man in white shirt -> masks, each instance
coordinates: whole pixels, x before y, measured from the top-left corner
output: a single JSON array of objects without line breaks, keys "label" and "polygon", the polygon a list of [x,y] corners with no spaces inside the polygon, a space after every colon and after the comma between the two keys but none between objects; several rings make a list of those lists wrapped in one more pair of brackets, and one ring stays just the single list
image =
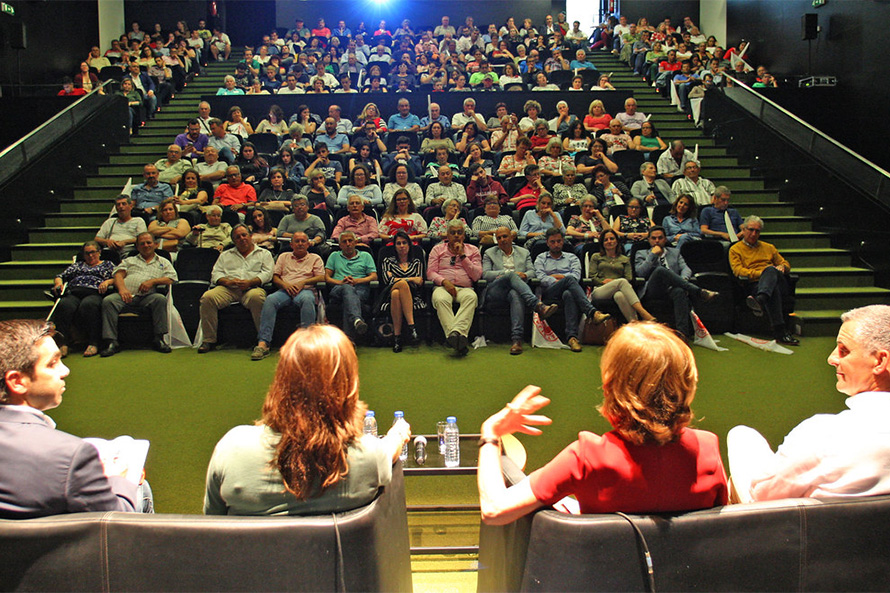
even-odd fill
[{"label": "man in white shirt", "polygon": [[228,250],[220,255],[211,273],[211,284],[216,286],[203,294],[200,300],[201,324],[203,335],[202,343],[198,350],[199,354],[207,353],[215,348],[217,341],[218,311],[234,302],[239,302],[251,312],[255,327],[259,330],[262,309],[266,296],[263,286],[272,280],[274,263],[271,251],[255,246],[248,228],[243,223],[234,227],[232,231],[232,240],[236,248]]},{"label": "man in white shirt", "polygon": [[715,185],[710,180],[700,177],[700,166],[695,160],[689,160],[684,165],[684,177],[675,178],[671,188],[675,195],[688,194],[693,197],[696,204],[699,208],[709,206],[713,201],[715,190]]},{"label": "man in white shirt", "polygon": [[818,414],[804,421],[792,430],[775,453],[757,430],[744,426],[737,426],[728,433],[727,442],[734,493],[742,502],[795,497],[854,497],[890,494],[890,425],[886,422],[890,414],[890,305],[872,305],[851,310],[844,314],[834,349],[827,362],[836,369],[836,389],[847,396],[847,409],[835,415]]}]

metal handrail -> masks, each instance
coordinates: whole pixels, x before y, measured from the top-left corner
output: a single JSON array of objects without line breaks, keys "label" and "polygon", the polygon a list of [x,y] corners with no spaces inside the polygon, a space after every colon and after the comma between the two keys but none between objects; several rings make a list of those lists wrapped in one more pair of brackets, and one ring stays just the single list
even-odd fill
[{"label": "metal handrail", "polygon": [[[70,119],[69,130],[85,119],[76,117],[81,110],[81,106],[87,99],[96,95],[114,80],[107,80],[90,92],[72,103],[39,126],[0,152],[0,186],[2,186],[26,166],[36,159],[47,146],[58,141],[59,135],[59,129],[50,130],[53,124],[66,118]],[[88,115],[88,111],[84,110],[84,115]]]},{"label": "metal handrail", "polygon": [[[885,207],[890,209],[890,173],[838,141],[803,120],[741,81],[729,75],[725,75],[733,84],[722,89],[725,96],[738,106],[761,121],[782,137],[808,154],[835,175]],[[792,123],[793,127],[782,127],[774,124],[781,118]],[[838,165],[838,158],[847,162],[842,165]]]}]

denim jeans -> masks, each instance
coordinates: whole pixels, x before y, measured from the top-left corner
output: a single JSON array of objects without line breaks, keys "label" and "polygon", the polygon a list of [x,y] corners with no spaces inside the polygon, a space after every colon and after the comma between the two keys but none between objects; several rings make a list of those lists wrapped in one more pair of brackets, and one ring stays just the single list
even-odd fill
[{"label": "denim jeans", "polygon": [[333,286],[330,291],[330,295],[333,302],[338,302],[342,304],[343,322],[343,329],[348,335],[353,329],[355,320],[362,317],[362,305],[368,301],[370,296],[370,287],[366,282],[365,284],[355,285],[342,284]]},{"label": "denim jeans", "polygon": [[308,286],[292,297],[283,289],[267,296],[262,308],[258,340],[267,344],[271,343],[278,312],[285,308],[296,307],[300,313],[300,327],[307,327],[316,321],[315,293]]},{"label": "denim jeans", "polygon": [[561,301],[565,317],[566,333],[566,339],[578,337],[581,312],[591,317],[596,309],[589,301],[584,290],[573,276],[566,276],[543,290],[544,302],[554,302]]},{"label": "denim jeans", "polygon": [[509,271],[489,283],[486,293],[486,303],[508,301],[510,310],[511,328],[511,340],[522,340],[526,306],[533,309],[537,304],[537,299],[527,283],[516,273]]}]

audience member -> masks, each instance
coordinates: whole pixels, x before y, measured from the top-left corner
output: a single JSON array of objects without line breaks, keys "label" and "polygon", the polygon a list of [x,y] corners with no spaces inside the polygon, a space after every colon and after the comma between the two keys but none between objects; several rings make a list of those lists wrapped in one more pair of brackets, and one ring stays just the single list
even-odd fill
[{"label": "audience member", "polygon": [[146,164],[143,169],[143,174],[144,182],[132,187],[131,197],[134,202],[134,206],[138,211],[138,215],[143,215],[150,218],[156,214],[157,207],[163,200],[173,196],[173,192],[170,186],[166,183],[159,183],[159,171],[156,165],[152,164]]},{"label": "audience member", "polygon": [[670,149],[662,153],[658,159],[657,164],[657,174],[670,181],[684,172],[686,163],[695,160],[693,153],[685,148],[684,143],[680,140],[675,140],[671,142]]},{"label": "audience member", "polygon": [[330,254],[325,265],[325,282],[331,285],[330,296],[332,302],[341,304],[342,310],[342,322],[344,330],[353,340],[367,333],[368,326],[363,317],[363,308],[368,305],[370,297],[370,283],[377,280],[376,266],[370,253],[366,251],[356,249],[357,240],[353,231],[343,231],[339,237],[340,250]]},{"label": "audience member", "polygon": [[380,266],[382,290],[378,299],[378,311],[385,312],[388,308],[393,325],[393,352],[397,353],[402,351],[403,343],[403,320],[407,330],[409,344],[416,346],[419,342],[415,324],[415,309],[426,309],[427,305],[420,291],[424,281],[424,272],[423,250],[417,250],[412,253],[412,239],[405,231],[399,230],[393,234],[393,255],[383,258]]},{"label": "audience member", "polygon": [[232,245],[231,235],[232,231],[231,224],[222,222],[222,215],[223,211],[221,207],[217,205],[212,205],[207,207],[205,212],[207,223],[203,224],[194,225],[190,233],[185,237],[185,242],[195,247],[213,249],[220,251]]},{"label": "audience member", "polygon": [[240,151],[241,144],[235,135],[227,132],[224,124],[219,118],[211,118],[210,123],[210,134],[207,145],[216,149],[220,158],[228,164],[233,164]]},{"label": "audience member", "polygon": [[716,188],[712,182],[704,178],[700,177],[700,166],[698,162],[691,160],[684,163],[684,177],[675,178],[671,188],[674,195],[687,194],[693,197],[697,206],[701,207],[710,205],[713,201]]},{"label": "audience member", "polygon": [[348,197],[347,202],[347,215],[341,217],[337,222],[332,232],[332,239],[338,240],[341,233],[347,230],[353,232],[358,242],[364,245],[370,245],[373,240],[379,237],[378,224],[375,218],[369,215],[364,212],[364,203],[361,196],[353,194]]},{"label": "audience member", "polygon": [[[725,241],[731,241],[730,232],[737,238],[741,239],[743,235],[742,230],[742,218],[734,208],[729,207],[731,192],[726,186],[720,186],[714,189],[714,198],[711,206],[702,209],[699,219],[701,235],[705,238],[717,239]],[[726,222],[727,216],[732,226],[731,230],[727,228]]]},{"label": "audience member", "polygon": [[171,144],[167,149],[167,158],[156,160],[155,167],[158,171],[158,181],[172,186],[178,184],[184,172],[192,167],[191,161],[182,159],[182,150],[178,144]]},{"label": "audience member", "polygon": [[103,222],[94,240],[102,247],[124,254],[129,254],[135,251],[136,236],[147,231],[146,224],[144,218],[131,216],[134,205],[133,198],[122,193],[114,199],[114,207],[116,214]]},{"label": "audience member", "polygon": [[594,288],[591,294],[591,301],[612,300],[617,305],[622,314],[628,322],[641,319],[645,321],[655,321],[654,317],[644,308],[631,284],[633,279],[631,262],[628,256],[623,253],[620,247],[620,239],[617,233],[611,229],[606,229],[600,235],[599,240],[600,248],[598,252],[591,253],[588,260],[587,275],[594,283]]},{"label": "audience member", "polygon": [[696,206],[691,196],[682,193],[673,204],[670,213],[662,222],[668,240],[671,245],[679,249],[687,242],[701,239],[700,225],[696,216]]},{"label": "audience member", "polygon": [[177,135],[173,143],[181,148],[182,156],[189,158],[202,157],[209,140],[208,136],[200,131],[200,125],[197,119],[190,119],[187,124],[187,132]]},{"label": "audience member", "polygon": [[241,169],[237,166],[234,165],[227,167],[226,172],[227,183],[219,185],[214,194],[213,204],[230,211],[237,212],[243,221],[243,216],[246,211],[247,204],[255,203],[257,200],[255,189],[250,184],[242,182],[242,176]]}]

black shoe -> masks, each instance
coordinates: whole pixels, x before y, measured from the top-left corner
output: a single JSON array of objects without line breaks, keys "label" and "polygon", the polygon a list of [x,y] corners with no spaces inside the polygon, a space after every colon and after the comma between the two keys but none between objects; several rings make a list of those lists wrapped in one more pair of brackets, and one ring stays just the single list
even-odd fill
[{"label": "black shoe", "polygon": [[215,349],[216,345],[215,343],[203,342],[197,350],[198,353],[201,354],[207,353]]},{"label": "black shoe", "polygon": [[172,350],[170,346],[166,344],[163,338],[158,338],[153,341],[152,346],[154,350],[160,353],[164,353],[164,354],[172,352]]},{"label": "black shoe", "polygon": [[415,325],[408,325],[407,330],[408,328],[408,332],[409,344],[412,346],[417,346],[419,343],[419,338],[416,329]]},{"label": "black shoe", "polygon": [[749,295],[746,299],[746,304],[756,317],[763,317],[763,309],[762,305],[758,299],[754,295]]},{"label": "black shoe", "polygon": [[120,344],[116,341],[112,340],[108,344],[106,348],[100,352],[100,357],[110,357],[120,352],[121,350]]},{"label": "black shoe", "polygon": [[452,331],[446,339],[446,344],[449,348],[457,350],[458,345],[458,339],[460,335],[458,331]]},{"label": "black shoe", "polygon": [[368,326],[366,322],[361,318],[357,318],[354,322],[354,330],[358,336],[362,336],[368,331]]},{"label": "black shoe", "polygon": [[776,337],[776,341],[781,344],[785,345],[796,346],[800,344],[800,341],[792,336],[789,331],[788,333],[787,331],[782,334]]},{"label": "black shoe", "polygon": [[457,338],[457,342],[456,351],[459,356],[466,356],[469,351],[469,342],[467,337],[459,334]]},{"label": "black shoe", "polygon": [[394,353],[398,353],[402,351],[401,336],[399,335],[394,335],[394,338],[392,350]]}]

